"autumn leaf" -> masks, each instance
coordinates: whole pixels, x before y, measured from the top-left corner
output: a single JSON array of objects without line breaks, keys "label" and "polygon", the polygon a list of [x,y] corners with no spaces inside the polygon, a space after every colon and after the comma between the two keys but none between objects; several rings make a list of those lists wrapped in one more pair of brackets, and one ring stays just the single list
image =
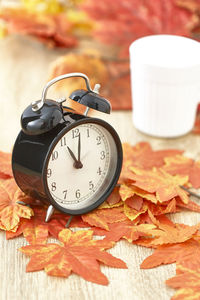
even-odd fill
[{"label": "autumn leaf", "polygon": [[178,263],[186,264],[188,266],[187,267],[199,269],[200,267],[200,240],[198,236],[198,238],[194,237],[186,241],[185,242],[172,244],[159,246],[152,255],[151,255],[145,259],[141,265],[141,268],[147,269],[149,268],[153,268],[163,264]]},{"label": "autumn leaf", "polygon": [[[158,203],[157,202],[156,196],[152,193],[150,193],[145,190],[143,190],[139,188],[132,184],[132,185],[123,184],[120,186],[119,193],[120,195],[122,200],[125,201],[131,197],[133,197],[135,195],[139,196],[154,203]],[[131,178],[132,178],[132,173],[131,176],[130,174]]]},{"label": "autumn leaf", "polygon": [[98,241],[92,239],[93,233],[91,230],[78,231],[74,233],[68,229],[64,229],[59,234],[58,238],[61,243],[59,244],[35,245],[31,245],[20,248],[19,250],[31,257],[26,269],[27,272],[38,271],[44,269],[48,275],[64,277],[68,277],[73,272],[82,277],[86,280],[100,284],[106,285],[108,284],[108,280],[104,274],[100,271],[99,262],[101,262],[109,266],[119,268],[127,268],[125,263],[121,260],[114,257],[103,250],[112,247],[112,242]]},{"label": "autumn leaf", "polygon": [[200,187],[200,161],[195,162],[195,161],[189,158],[183,156],[177,155],[177,156],[165,158],[165,165],[163,168],[164,170],[172,175],[186,175],[189,177],[189,181],[192,185],[196,189]]},{"label": "autumn leaf", "polygon": [[188,177],[186,176],[178,176],[180,175],[173,176],[169,174],[162,169],[158,169],[154,168],[153,170],[145,170],[134,167],[130,167],[130,169],[133,173],[131,177],[132,180],[135,180],[134,185],[150,193],[156,193],[156,197],[158,202],[164,202],[174,198],[174,197],[179,196],[183,202],[184,203],[188,203],[189,199],[186,191],[185,191],[180,187],[188,182]]},{"label": "autumn leaf", "polygon": [[24,35],[29,35],[37,38],[41,42],[46,44],[50,47],[60,47],[71,48],[77,46],[78,42],[77,38],[73,34],[73,26],[68,20],[65,14],[62,13],[58,15],[51,15],[39,14],[27,11],[26,9],[20,8],[5,8],[1,10],[0,17],[2,19],[6,22],[7,26],[7,30],[9,34],[17,33]]},{"label": "autumn leaf", "polygon": [[131,175],[130,170],[129,168],[134,166],[148,170],[152,169],[154,167],[162,167],[165,163],[164,159],[166,158],[164,157],[172,157],[178,154],[180,154],[184,151],[173,149],[161,150],[153,151],[149,143],[145,142],[141,142],[132,147],[130,144],[126,143],[123,144],[123,151],[124,159],[123,163],[122,170],[119,181],[122,183],[130,180],[129,178]]},{"label": "autumn leaf", "polygon": [[16,184],[14,180],[15,179],[10,179],[6,180],[0,180],[0,218],[1,222],[4,227],[5,230],[12,231],[16,231],[20,221],[20,218],[25,218],[30,219],[33,214],[33,210],[29,207],[16,203],[19,201],[21,201],[25,203],[29,203],[34,200],[28,196],[27,196],[23,193],[21,191]]},{"label": "autumn leaf", "polygon": [[193,211],[198,212],[200,212],[200,205],[196,203],[189,199],[189,202],[186,204],[182,202],[179,198],[176,198],[176,203],[177,207],[182,208]]},{"label": "autumn leaf", "polygon": [[106,43],[117,45],[123,49],[124,55],[128,56],[128,46],[136,39],[143,36],[155,34],[172,34],[188,36],[190,35],[190,30],[196,25],[197,20],[193,18],[193,13],[176,5],[176,1],[172,0],[163,1],[161,0],[150,1],[130,0],[126,0],[122,1],[118,0],[111,2],[107,0],[98,1],[88,0],[80,6],[87,12],[91,19],[97,22],[98,26],[94,33],[94,38],[97,38]]},{"label": "autumn leaf", "polygon": [[56,238],[58,237],[58,233],[63,229],[64,229],[67,222],[68,216],[65,215],[61,213],[54,213],[51,218],[49,222],[45,222],[46,212],[46,208],[44,207],[34,207],[33,210],[34,216],[30,219],[22,219],[16,232],[6,232],[6,235],[7,239],[15,238],[16,237],[22,234],[23,234],[24,238],[30,243],[28,244],[45,244],[49,235],[54,237]]},{"label": "autumn leaf", "polygon": [[124,213],[123,208],[124,207],[115,207],[117,208],[105,209],[97,209],[91,212],[84,215],[82,215],[82,220],[92,226],[94,226],[102,228],[106,230],[109,230],[109,228],[108,224],[123,221],[127,219],[127,218]]},{"label": "autumn leaf", "polygon": [[124,206],[124,213],[127,217],[129,219],[132,221],[136,220],[140,215],[145,213],[148,209],[148,206],[144,203],[140,209],[141,210],[137,210],[132,208],[125,203]]},{"label": "autumn leaf", "polygon": [[[107,68],[105,64],[102,60],[97,52],[92,49],[90,53],[85,53],[79,54],[71,53],[60,57],[51,64],[50,68],[50,72],[49,79],[51,79],[55,77],[66,73],[77,72],[86,73],[89,78],[92,87],[97,83],[101,83],[102,87],[107,83],[108,77],[108,73]],[[85,89],[85,81],[81,78],[70,78],[66,81],[60,81],[56,86],[57,89],[62,90],[70,94],[77,89]],[[94,51],[94,55],[92,55],[93,51]],[[78,65],[77,63],[78,60]]]},{"label": "autumn leaf", "polygon": [[12,172],[11,163],[11,154],[9,153],[1,152],[0,150],[0,179],[7,179],[12,177],[13,176]]},{"label": "autumn leaf", "polygon": [[189,300],[195,300],[200,299],[200,268],[191,269],[183,266],[180,263],[177,267],[177,274],[173,277],[167,280],[166,283],[170,287],[178,290],[175,294],[171,299],[174,300],[184,300],[182,299]]},{"label": "autumn leaf", "polygon": [[155,218],[151,212],[152,211],[148,211],[150,217],[153,223],[159,227],[154,231],[154,237],[152,241],[152,245],[160,245],[178,243],[183,242],[191,238],[197,232],[200,227],[200,223],[194,226],[192,226],[181,224],[168,224],[160,222],[157,218]]},{"label": "autumn leaf", "polygon": [[137,240],[141,237],[150,237],[152,234],[154,229],[156,229],[156,226],[152,224],[144,224],[136,225],[132,222],[130,220],[126,220],[121,222],[109,224],[109,231],[104,230],[99,228],[92,228],[93,231],[95,235],[104,236],[105,236],[104,240],[107,241],[112,241],[116,242],[123,238],[130,242],[130,243]]}]

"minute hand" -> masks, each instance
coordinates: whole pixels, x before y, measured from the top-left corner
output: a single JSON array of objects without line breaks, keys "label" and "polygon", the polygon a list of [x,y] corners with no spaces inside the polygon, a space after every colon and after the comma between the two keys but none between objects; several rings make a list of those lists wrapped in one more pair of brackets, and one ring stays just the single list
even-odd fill
[{"label": "minute hand", "polygon": [[81,137],[79,132],[78,145],[78,161],[80,162],[81,146]]}]

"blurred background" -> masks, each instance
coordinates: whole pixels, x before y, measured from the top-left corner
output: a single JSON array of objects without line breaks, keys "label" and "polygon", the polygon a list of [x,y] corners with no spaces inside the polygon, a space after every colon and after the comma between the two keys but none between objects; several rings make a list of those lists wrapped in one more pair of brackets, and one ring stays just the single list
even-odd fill
[{"label": "blurred background", "polygon": [[[111,101],[113,110],[131,110],[131,99],[129,65],[129,46],[135,40],[146,35],[159,34],[172,34],[185,36],[200,40],[200,0],[156,0],[152,1],[146,0],[103,0],[99,1],[89,0],[0,0],[0,81],[1,107],[3,114],[7,119],[12,118],[12,123],[14,127],[21,112],[31,101],[39,99],[43,87],[46,81],[56,76],[70,72],[84,72],[91,80],[91,84],[100,83],[102,87],[100,93]],[[71,78],[56,85],[56,93],[67,94],[77,88],[84,87],[84,81]],[[200,134],[200,118],[198,115],[194,131]],[[9,133],[9,127],[2,132],[0,137],[4,139]],[[12,107],[7,105],[8,101],[13,102]],[[0,127],[4,122],[1,116]]]}]

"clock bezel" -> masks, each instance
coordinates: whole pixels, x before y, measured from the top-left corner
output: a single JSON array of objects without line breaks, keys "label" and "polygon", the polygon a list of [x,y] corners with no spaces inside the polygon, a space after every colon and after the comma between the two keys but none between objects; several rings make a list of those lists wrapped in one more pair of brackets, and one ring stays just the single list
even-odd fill
[{"label": "clock bezel", "polygon": [[[42,178],[44,189],[46,195],[48,200],[53,207],[66,214],[73,215],[81,215],[89,212],[93,210],[102,204],[106,200],[113,190],[119,178],[122,166],[123,154],[121,142],[119,137],[117,133],[113,127],[108,123],[103,120],[96,118],[86,117],[79,120],[77,120],[69,125],[63,128],[59,133],[53,140],[49,147],[47,154],[44,161],[42,172]],[[115,143],[117,152],[117,163],[115,172],[112,180],[106,190],[104,194],[96,201],[89,206],[77,210],[64,208],[64,207],[59,205],[53,198],[49,190],[47,182],[47,169],[50,157],[55,146],[65,134],[74,128],[82,124],[86,124],[87,123],[92,123],[97,124],[103,127],[108,130],[112,137]]]}]

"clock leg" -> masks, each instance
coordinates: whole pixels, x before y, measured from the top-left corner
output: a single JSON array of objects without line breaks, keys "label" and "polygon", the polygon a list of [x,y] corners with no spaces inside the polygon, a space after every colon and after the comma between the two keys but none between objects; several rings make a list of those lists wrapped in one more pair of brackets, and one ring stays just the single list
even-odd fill
[{"label": "clock leg", "polygon": [[47,210],[45,221],[46,222],[48,222],[50,219],[55,209],[54,208],[52,205],[50,205]]}]

